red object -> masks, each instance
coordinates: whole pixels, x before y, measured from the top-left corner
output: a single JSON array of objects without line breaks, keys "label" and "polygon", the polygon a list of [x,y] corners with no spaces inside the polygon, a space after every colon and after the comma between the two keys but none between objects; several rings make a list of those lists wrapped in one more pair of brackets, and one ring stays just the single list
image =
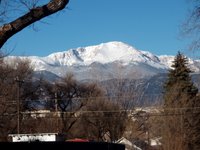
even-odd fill
[{"label": "red object", "polygon": [[65,140],[68,142],[89,142],[89,140],[88,139],[84,139],[74,138],[76,139]]}]

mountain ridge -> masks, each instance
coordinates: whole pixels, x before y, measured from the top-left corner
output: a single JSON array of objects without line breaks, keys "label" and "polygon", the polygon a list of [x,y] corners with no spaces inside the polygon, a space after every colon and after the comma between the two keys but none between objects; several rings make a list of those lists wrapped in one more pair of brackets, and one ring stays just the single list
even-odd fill
[{"label": "mountain ridge", "polygon": [[[79,47],[75,49],[70,49],[66,51],[53,53],[45,57],[32,56],[26,57],[9,56],[5,58],[5,61],[9,63],[16,58],[24,59],[28,58],[31,62],[31,64],[35,71],[47,71],[55,74],[61,77],[67,73],[67,72],[71,72],[77,75],[80,80],[83,80],[89,78],[90,74],[95,72],[92,70],[96,70],[97,74],[104,73],[105,80],[113,78],[117,78],[119,72],[121,72],[121,77],[126,78],[129,76],[133,76],[130,78],[141,78],[151,76],[160,73],[166,72],[171,66],[174,56],[169,56],[165,55],[157,56],[148,51],[144,51],[138,50],[132,46],[122,42],[116,41],[111,42],[103,43],[96,45],[85,47]],[[189,58],[189,66],[193,71],[198,72],[200,71],[200,60],[193,60]],[[82,78],[84,73],[87,74],[86,77]],[[114,70],[114,69],[118,68],[118,71]]]}]

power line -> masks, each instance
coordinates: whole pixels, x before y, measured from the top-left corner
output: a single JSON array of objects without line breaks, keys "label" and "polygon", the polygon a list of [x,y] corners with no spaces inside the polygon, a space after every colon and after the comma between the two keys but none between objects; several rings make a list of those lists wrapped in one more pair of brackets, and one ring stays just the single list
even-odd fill
[{"label": "power line", "polygon": [[[96,111],[84,110],[83,111],[79,111],[65,112],[37,112],[31,111],[33,112],[19,112],[23,115],[47,115],[43,118],[56,118],[60,115],[64,115],[64,117],[69,118],[78,118],[82,117],[82,114],[85,117],[95,117],[94,115],[96,115],[96,117],[99,117],[98,115],[111,115],[109,116],[104,116],[107,117],[111,117],[111,118],[115,116],[115,115],[119,116],[117,115],[123,114],[123,113],[133,117],[143,117],[148,116],[146,117],[161,116],[181,116],[186,114],[182,112],[167,112],[169,113],[159,112],[155,113],[154,111],[153,113],[143,112],[146,114],[141,114],[138,112],[134,110],[100,110]],[[194,108],[199,111],[193,112],[195,111],[185,112],[188,114],[200,114],[200,107],[196,107]],[[174,108],[176,109],[170,108],[170,110],[188,110],[188,108]],[[1,115],[0,116],[12,116],[16,115],[15,113],[11,114],[7,114]],[[191,107],[190,109],[192,109]],[[68,115],[70,116],[67,116]]]}]

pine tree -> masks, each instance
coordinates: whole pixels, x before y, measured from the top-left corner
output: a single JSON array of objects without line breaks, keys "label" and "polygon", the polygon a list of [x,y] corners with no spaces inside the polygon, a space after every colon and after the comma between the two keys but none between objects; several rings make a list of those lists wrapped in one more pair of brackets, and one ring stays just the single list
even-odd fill
[{"label": "pine tree", "polygon": [[196,149],[200,140],[199,136],[197,134],[199,130],[200,122],[196,120],[200,120],[200,115],[198,115],[198,111],[194,112],[194,110],[199,102],[197,97],[198,89],[194,85],[191,79],[190,73],[192,72],[187,65],[188,65],[188,59],[182,54],[179,51],[173,62],[172,68],[168,74],[168,78],[164,85],[164,100],[165,124],[163,138],[163,145],[164,149],[177,149],[186,150],[190,149],[191,150]]}]

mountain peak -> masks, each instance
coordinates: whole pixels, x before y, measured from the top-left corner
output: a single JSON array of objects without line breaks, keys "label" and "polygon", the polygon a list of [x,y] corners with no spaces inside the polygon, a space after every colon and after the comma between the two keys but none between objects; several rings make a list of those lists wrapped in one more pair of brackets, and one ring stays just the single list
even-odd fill
[{"label": "mountain peak", "polygon": [[[120,41],[112,41],[108,42],[99,44],[102,45],[107,45],[121,47],[130,47],[130,45]],[[132,47],[132,46],[131,45],[131,47]]]},{"label": "mountain peak", "polygon": [[91,46],[85,47],[80,47],[76,49],[71,49],[67,51],[63,52],[59,52],[51,54],[52,55],[47,56],[48,58],[61,64],[62,65],[74,65],[78,64],[85,65],[89,65],[94,62],[98,62],[103,64],[107,63],[124,59],[130,56],[135,53],[137,53],[139,54],[140,52],[131,46],[122,42],[117,41],[113,41],[113,42],[102,43],[98,45]]},{"label": "mountain peak", "polygon": [[80,47],[75,49],[71,49],[67,51],[54,53],[44,58],[46,62],[47,60],[50,65],[52,61],[53,65],[65,65],[69,66],[76,65],[80,65],[87,66],[95,62],[103,64],[110,63],[117,61],[122,63],[124,65],[132,63],[136,63],[140,62],[145,63],[159,63],[158,57],[154,55],[149,52],[140,51],[135,48],[134,47],[122,42],[118,41],[110,41],[112,42],[103,43],[96,45],[85,47]]}]

